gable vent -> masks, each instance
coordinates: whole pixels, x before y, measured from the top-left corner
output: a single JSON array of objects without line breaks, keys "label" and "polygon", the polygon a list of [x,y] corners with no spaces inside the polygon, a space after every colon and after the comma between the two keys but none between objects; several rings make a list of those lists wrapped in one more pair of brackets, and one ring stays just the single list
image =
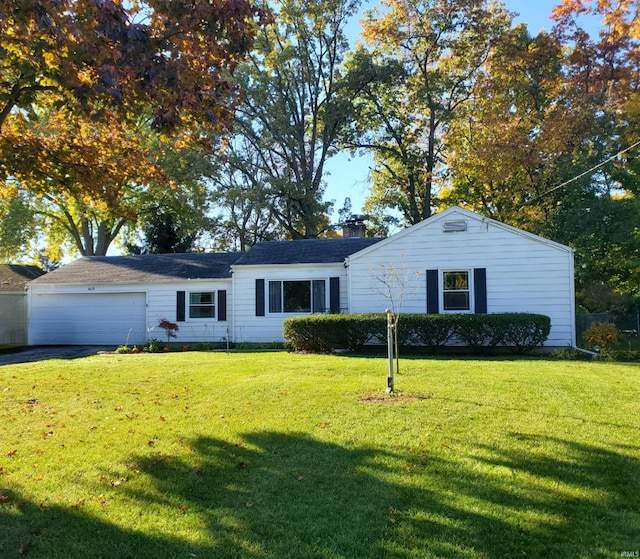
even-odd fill
[{"label": "gable vent", "polygon": [[464,220],[457,220],[453,221],[447,221],[443,222],[443,232],[447,233],[458,232],[465,232],[467,229],[467,222]]}]

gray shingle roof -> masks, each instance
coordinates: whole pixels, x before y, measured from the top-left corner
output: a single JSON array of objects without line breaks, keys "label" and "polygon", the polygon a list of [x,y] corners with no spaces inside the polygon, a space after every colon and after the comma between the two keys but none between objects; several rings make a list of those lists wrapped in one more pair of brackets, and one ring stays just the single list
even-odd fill
[{"label": "gray shingle roof", "polygon": [[342,238],[338,239],[318,239],[291,241],[271,241],[258,243],[245,253],[203,253],[83,257],[34,280],[38,283],[136,283],[191,279],[215,279],[232,277],[230,268],[232,264],[245,265],[340,263],[347,257],[383,239],[377,238]]},{"label": "gray shingle roof", "polygon": [[19,291],[24,289],[26,283],[46,273],[37,266],[29,265],[20,265],[0,264],[0,291]]},{"label": "gray shingle roof", "polygon": [[162,281],[182,279],[214,279],[231,277],[230,265],[238,259],[239,253],[191,253],[187,254],[160,254],[140,255],[83,257],[69,264],[55,270],[35,280],[38,283],[86,283]]},{"label": "gray shingle roof", "polygon": [[381,238],[339,238],[337,239],[310,239],[290,241],[268,241],[256,243],[249,251],[242,254],[235,264],[242,265],[286,264],[307,263],[341,263],[349,256],[382,240]]}]

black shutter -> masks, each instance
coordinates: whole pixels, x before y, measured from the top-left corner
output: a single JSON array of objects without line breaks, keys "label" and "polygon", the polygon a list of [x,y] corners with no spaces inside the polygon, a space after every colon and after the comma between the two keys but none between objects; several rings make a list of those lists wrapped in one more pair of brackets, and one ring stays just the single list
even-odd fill
[{"label": "black shutter", "polygon": [[330,313],[340,313],[340,277],[330,277]]},{"label": "black shutter", "polygon": [[427,312],[429,314],[439,314],[439,274],[438,270],[426,270],[426,276]]},{"label": "black shutter", "polygon": [[256,312],[256,316],[265,316],[265,279],[256,279],[255,282],[256,291],[255,296]]},{"label": "black shutter", "polygon": [[185,321],[185,312],[186,300],[185,291],[178,291],[176,301],[176,321],[180,322]]},{"label": "black shutter", "polygon": [[217,310],[218,317],[218,321],[227,321],[227,294],[226,290],[218,290],[217,295],[217,300],[218,312]]},{"label": "black shutter", "polygon": [[486,273],[486,268],[474,268],[474,312],[477,314],[487,314],[487,296]]}]

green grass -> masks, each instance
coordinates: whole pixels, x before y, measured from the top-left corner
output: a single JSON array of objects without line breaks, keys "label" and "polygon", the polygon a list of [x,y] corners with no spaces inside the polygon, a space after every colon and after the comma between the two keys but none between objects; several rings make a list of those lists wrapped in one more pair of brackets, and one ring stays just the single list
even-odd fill
[{"label": "green grass", "polygon": [[640,550],[640,368],[637,364],[562,362],[539,359],[405,359],[396,382],[397,396],[385,396],[386,363],[385,359],[273,353],[191,353],[116,355],[0,367],[0,557],[67,558],[445,558],[612,558]]}]

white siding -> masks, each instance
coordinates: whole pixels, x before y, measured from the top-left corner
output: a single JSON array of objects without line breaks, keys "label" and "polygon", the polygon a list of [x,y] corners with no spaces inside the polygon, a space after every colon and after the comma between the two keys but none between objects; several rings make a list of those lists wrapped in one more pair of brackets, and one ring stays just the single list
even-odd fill
[{"label": "white siding", "polygon": [[151,337],[165,341],[166,332],[158,327],[159,321],[164,318],[176,323],[177,291],[185,291],[188,303],[189,292],[227,290],[227,320],[207,319],[192,319],[186,314],[185,321],[178,322],[177,338],[172,338],[171,342],[221,342],[228,334],[232,314],[231,303],[231,279],[218,280],[205,280],[143,285],[133,284],[115,284],[77,285],[36,283],[29,286],[29,341],[30,345],[51,344],[123,344],[128,341],[129,345],[144,343]]},{"label": "white siding", "polygon": [[[177,291],[185,291],[187,310],[184,321],[177,322],[179,329],[177,336],[172,342],[182,342],[186,343],[195,342],[223,342],[230,335],[232,311],[231,304],[232,299],[231,286],[231,280],[195,280],[183,283],[148,285],[148,301],[147,324],[149,336],[164,341],[167,333],[156,325],[164,318],[176,323],[177,317]],[[227,321],[218,321],[217,294],[216,297],[216,318],[201,318],[193,319],[188,316],[189,292],[205,292],[227,290]]]},{"label": "white siding", "polygon": [[486,268],[488,313],[527,312],[543,314],[551,318],[551,332],[546,346],[566,346],[575,344],[574,322],[573,255],[570,249],[518,231],[468,212],[449,211],[445,219],[466,219],[467,232],[443,233],[442,220],[436,216],[353,256],[349,260],[350,312],[380,312],[390,306],[388,299],[381,294],[380,265],[406,270],[407,283],[400,312],[426,313],[426,270],[470,270],[474,268]]},{"label": "white siding", "polygon": [[279,313],[269,314],[267,299],[265,316],[256,316],[256,279],[264,279],[266,284],[270,280],[304,280],[323,279],[327,281],[327,297],[329,297],[329,277],[340,277],[340,305],[342,309],[346,308],[347,298],[346,272],[343,263],[338,264],[324,264],[265,266],[233,266],[234,316],[234,333],[233,338],[235,342],[266,342],[283,341],[282,325],[285,319],[290,316],[295,316],[295,313]]}]

